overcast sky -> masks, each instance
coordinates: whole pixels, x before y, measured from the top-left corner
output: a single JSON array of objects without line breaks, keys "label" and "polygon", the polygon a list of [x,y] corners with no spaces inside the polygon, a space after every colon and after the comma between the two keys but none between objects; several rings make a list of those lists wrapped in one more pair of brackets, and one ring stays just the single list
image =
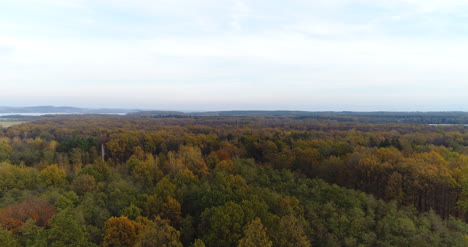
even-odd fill
[{"label": "overcast sky", "polygon": [[67,105],[83,107],[116,107],[179,110],[286,109],[293,110],[359,110],[363,111],[384,110],[420,111],[437,110],[468,110],[468,1],[462,0],[244,0],[0,0],[0,105],[18,106],[41,105]]}]

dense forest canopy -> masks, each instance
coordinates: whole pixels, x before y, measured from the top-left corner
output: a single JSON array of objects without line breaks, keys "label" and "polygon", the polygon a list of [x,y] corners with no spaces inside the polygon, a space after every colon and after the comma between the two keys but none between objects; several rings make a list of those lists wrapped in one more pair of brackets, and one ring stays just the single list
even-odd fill
[{"label": "dense forest canopy", "polygon": [[[467,210],[468,206],[468,138],[463,125],[435,126],[424,124],[377,124],[365,120],[374,116],[360,116],[360,121],[344,121],[357,116],[333,116],[341,119],[291,116],[160,116],[145,113],[141,116],[67,116],[42,118],[31,122],[0,130],[0,246],[287,246],[468,246]],[[442,119],[437,115],[424,115],[421,119]],[[384,119],[395,119],[399,116],[389,115]]]},{"label": "dense forest canopy", "polygon": [[380,123],[395,123],[418,124],[468,124],[468,113],[455,111],[451,112],[388,112],[382,111],[370,112],[330,111],[311,112],[309,111],[224,111],[202,112],[187,112],[161,111],[137,111],[126,114],[132,116],[157,117],[184,117],[189,118],[202,116],[203,117],[209,116],[238,117],[243,117],[250,116],[257,117],[259,116],[270,117],[274,116],[279,117],[283,116],[294,117],[298,119],[305,119],[310,118],[320,120],[330,120],[342,122]]}]

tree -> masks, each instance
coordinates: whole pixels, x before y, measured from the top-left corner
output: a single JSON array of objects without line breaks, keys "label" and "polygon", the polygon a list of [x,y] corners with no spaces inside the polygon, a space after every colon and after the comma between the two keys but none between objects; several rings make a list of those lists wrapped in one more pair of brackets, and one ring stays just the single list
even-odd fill
[{"label": "tree", "polygon": [[37,170],[33,168],[27,167],[21,167],[13,165],[6,163],[0,163],[0,196],[7,192],[13,189],[20,189],[18,190],[33,188],[37,185]]},{"label": "tree", "polygon": [[116,247],[133,246],[134,244],[140,228],[140,224],[134,221],[130,220],[124,216],[119,217],[112,217],[108,219],[105,223],[104,230],[104,234],[102,246],[105,247]]},{"label": "tree", "polygon": [[60,212],[51,219],[51,227],[48,234],[48,240],[49,246],[54,247],[83,247],[94,246],[88,240],[88,235],[85,231],[84,226],[77,221],[76,217],[71,209],[65,209]]},{"label": "tree", "polygon": [[266,230],[261,222],[260,218],[256,218],[248,225],[247,226],[244,231],[244,236],[239,242],[239,247],[270,247],[272,246],[272,242],[268,239],[267,235]]},{"label": "tree", "polygon": [[0,246],[11,247],[18,247],[20,246],[18,241],[14,237],[12,232],[4,229],[0,229]]},{"label": "tree", "polygon": [[[34,220],[30,218],[20,227],[19,232],[20,234],[17,235],[21,246],[32,246],[37,243],[40,246],[47,245],[47,236],[45,231],[43,227],[41,227],[37,226],[35,221]],[[39,242],[42,242],[43,244],[39,244]]]},{"label": "tree", "polygon": [[278,154],[278,149],[277,145],[273,142],[269,140],[266,140],[260,144],[260,148],[262,156],[262,161],[269,162],[269,163],[273,162],[276,158]]},{"label": "tree", "polygon": [[[96,179],[99,181],[104,181],[108,179],[111,173],[111,169],[109,167],[106,162],[102,161],[101,159],[97,159],[92,167],[100,176],[100,179]],[[103,180],[100,180],[101,179]]]},{"label": "tree", "polygon": [[73,148],[70,154],[70,160],[72,164],[72,171],[76,174],[81,168],[83,164],[83,159],[82,161],[83,154],[81,149],[79,148]]},{"label": "tree", "polygon": [[130,219],[134,220],[139,216],[141,216],[142,209],[141,209],[134,204],[132,202],[130,205],[124,208],[120,211],[120,215],[128,217]]},{"label": "tree", "polygon": [[311,245],[305,233],[304,229],[295,216],[283,216],[280,221],[279,227],[279,231],[276,237],[277,238],[276,242],[277,246],[282,247],[310,247]]},{"label": "tree", "polygon": [[74,192],[72,191],[68,191],[70,192],[66,192],[62,193],[55,201],[54,204],[58,210],[59,211],[66,208],[70,208],[75,207],[79,200],[79,196]]},{"label": "tree", "polygon": [[181,241],[184,246],[189,246],[193,241],[195,234],[194,217],[190,216],[192,215],[188,215],[182,219],[179,227],[181,234],[181,238],[180,236]]},{"label": "tree", "polygon": [[90,164],[85,166],[84,168],[80,170],[79,175],[84,174],[88,174],[94,177],[97,182],[101,182],[106,181],[109,177],[111,173],[111,169],[109,167],[106,162],[102,161],[101,159],[97,159],[94,164]]},{"label": "tree", "polygon": [[146,160],[142,161],[138,160],[138,161],[133,160],[128,163],[132,166],[131,173],[134,179],[144,187],[142,188],[153,188],[159,179],[163,176],[162,172],[159,168],[157,162],[151,154],[146,155]]},{"label": "tree", "polygon": [[227,202],[225,205],[211,208],[204,211],[201,216],[202,220],[201,231],[205,243],[209,246],[236,246],[239,240],[242,236],[242,230],[246,222],[244,211],[240,205],[233,202]]},{"label": "tree", "polygon": [[193,247],[206,247],[206,246],[202,240],[200,239],[196,239],[193,245]]},{"label": "tree", "polygon": [[13,231],[14,233],[18,232],[20,227],[30,218],[34,220],[38,226],[49,226],[49,220],[55,215],[56,211],[54,206],[48,201],[44,199],[32,198],[13,205],[8,206],[0,211],[0,225],[5,229]]},{"label": "tree", "polygon": [[59,168],[57,164],[54,164],[49,166],[42,170],[39,174],[39,180],[44,184],[47,186],[61,186],[66,184],[67,183],[66,178],[66,174],[64,170],[60,168]]},{"label": "tree", "polygon": [[171,180],[166,176],[158,182],[155,189],[155,193],[158,197],[165,198],[169,196],[173,197],[175,196],[175,192],[177,188],[177,186],[171,182]]},{"label": "tree", "polygon": [[159,216],[163,218],[168,219],[175,226],[179,225],[181,218],[181,205],[177,200],[170,196],[163,198],[156,195],[150,195],[147,199],[144,205],[144,212],[146,217],[153,218]]},{"label": "tree", "polygon": [[75,192],[79,195],[83,195],[84,193],[89,192],[96,190],[97,186],[96,180],[93,176],[86,174],[82,174],[75,178],[72,183],[71,186],[74,192]]},{"label": "tree", "polygon": [[296,197],[286,196],[282,196],[278,201],[278,207],[277,212],[278,210],[278,215],[292,215],[297,216],[302,215],[304,211],[300,204],[300,202]]},{"label": "tree", "polygon": [[402,186],[403,180],[401,174],[397,172],[393,172],[388,179],[388,180],[385,192],[385,198],[388,200],[394,200],[398,202],[399,203],[403,202],[404,196],[404,192]]},{"label": "tree", "polygon": [[173,247],[184,247],[180,241],[180,232],[176,230],[176,229],[169,225],[169,221],[156,217],[154,221],[147,221],[145,225],[142,228],[141,232],[138,236],[136,240],[135,247],[152,247],[156,246]]},{"label": "tree", "polygon": [[319,163],[320,157],[321,156],[318,150],[313,148],[308,147],[300,148],[302,147],[297,147],[293,150],[296,158],[295,163],[295,167],[299,169],[300,169],[307,174],[312,175],[313,173],[313,167],[317,165]]},{"label": "tree", "polygon": [[182,161],[185,166],[195,174],[199,175],[204,174],[208,174],[208,168],[202,156],[201,150],[198,148],[193,147],[189,146],[182,146],[179,151],[178,155],[178,159]]},{"label": "tree", "polygon": [[[8,144],[1,142],[0,143],[0,162],[3,161],[8,160],[10,158],[10,154],[13,152],[13,148],[11,148]],[[1,126],[0,128],[1,130]]]},{"label": "tree", "polygon": [[170,221],[174,226],[178,226],[182,218],[181,215],[181,204],[175,199],[169,196],[168,196],[165,201],[161,205],[159,215],[163,218],[170,220]]}]

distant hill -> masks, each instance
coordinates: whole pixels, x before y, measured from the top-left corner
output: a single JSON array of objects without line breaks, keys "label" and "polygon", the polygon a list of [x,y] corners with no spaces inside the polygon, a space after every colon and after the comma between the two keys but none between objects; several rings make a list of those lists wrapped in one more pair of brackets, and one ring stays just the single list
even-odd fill
[{"label": "distant hill", "polygon": [[345,116],[368,117],[390,117],[394,118],[417,117],[460,117],[464,116],[468,117],[468,112],[391,112],[383,111],[365,112],[343,111],[290,111],[284,110],[264,111],[260,110],[246,111],[235,111],[223,111],[201,112],[190,113],[191,115],[210,116],[208,115],[217,116]]},{"label": "distant hill", "polygon": [[19,113],[23,114],[32,113],[47,113],[84,114],[113,114],[122,113],[137,112],[142,110],[134,109],[115,109],[111,108],[93,109],[81,108],[65,106],[58,106],[60,107],[52,106],[42,106],[20,107],[16,107],[0,106],[0,113],[6,114],[7,113]]},{"label": "distant hill", "polygon": [[137,112],[133,112],[127,113],[127,115],[132,116],[151,117],[188,117],[192,115],[187,113],[176,111],[141,111]]},{"label": "distant hill", "polygon": [[[298,111],[278,110],[274,111],[256,110],[211,111],[201,112],[192,112],[170,111],[153,110],[145,111],[137,109],[127,109],[107,108],[95,109],[81,108],[66,106],[46,106],[14,107],[0,106],[0,114],[3,118],[7,117],[22,118],[26,117],[19,115],[51,114],[126,114],[131,117],[168,118],[216,117],[261,117],[265,118],[274,117],[283,117],[299,119],[308,119],[327,120],[339,122],[383,123],[429,124],[463,124],[468,125],[468,112],[461,112],[457,111],[449,112],[389,112],[381,111],[369,112],[335,111]],[[4,116],[10,114],[16,116]]]},{"label": "distant hill", "polygon": [[313,112],[301,111],[286,111],[282,110],[276,111],[265,111],[261,110],[245,111],[238,111],[235,110],[231,111],[223,111],[203,112],[199,112],[191,113],[192,115],[199,116],[302,116],[314,114]]},{"label": "distant hill", "polygon": [[129,113],[130,116],[153,117],[174,117],[178,118],[187,117],[286,117],[300,119],[306,119],[329,120],[339,122],[383,123],[395,123],[418,124],[468,124],[468,112],[386,112],[382,111],[374,112],[359,112],[343,111],[339,112],[327,111],[318,112],[300,111],[288,111],[284,110],[276,111],[266,111],[257,110],[253,111],[220,111],[198,112],[192,112],[188,113],[173,111],[148,111]]}]

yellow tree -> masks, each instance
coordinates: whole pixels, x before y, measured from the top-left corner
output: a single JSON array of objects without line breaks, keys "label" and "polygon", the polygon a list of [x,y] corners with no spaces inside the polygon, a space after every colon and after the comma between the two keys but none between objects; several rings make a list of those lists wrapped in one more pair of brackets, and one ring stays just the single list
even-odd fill
[{"label": "yellow tree", "polygon": [[175,247],[184,247],[180,241],[180,232],[176,230],[176,229],[169,225],[169,221],[162,219],[158,215],[154,221],[146,221],[140,233],[137,238],[134,247],[152,247],[156,246]]},{"label": "yellow tree", "polygon": [[104,230],[104,234],[102,246],[107,247],[114,247],[133,246],[134,244],[140,228],[140,224],[134,221],[130,220],[124,216],[119,217],[112,217],[108,219],[105,223]]},{"label": "yellow tree", "polygon": [[63,185],[67,183],[66,179],[66,175],[65,171],[61,168],[59,168],[57,164],[54,164],[47,167],[40,172],[38,177],[40,181],[44,184],[48,186],[59,186]]},{"label": "yellow tree", "polygon": [[283,247],[310,247],[311,245],[309,240],[308,240],[303,227],[297,219],[296,217],[292,216],[283,216],[280,221],[279,227],[279,231],[277,235],[277,241],[276,246]]},{"label": "yellow tree", "polygon": [[240,239],[238,247],[271,247],[272,245],[272,240],[271,242],[267,236],[266,231],[266,230],[261,222],[260,218],[256,218],[248,225],[247,226],[244,231],[244,238]]},{"label": "yellow tree", "polygon": [[388,179],[388,180],[385,192],[385,198],[388,200],[394,200],[398,202],[399,203],[403,202],[404,197],[404,193],[402,185],[403,181],[401,174],[397,172],[393,172]]}]

